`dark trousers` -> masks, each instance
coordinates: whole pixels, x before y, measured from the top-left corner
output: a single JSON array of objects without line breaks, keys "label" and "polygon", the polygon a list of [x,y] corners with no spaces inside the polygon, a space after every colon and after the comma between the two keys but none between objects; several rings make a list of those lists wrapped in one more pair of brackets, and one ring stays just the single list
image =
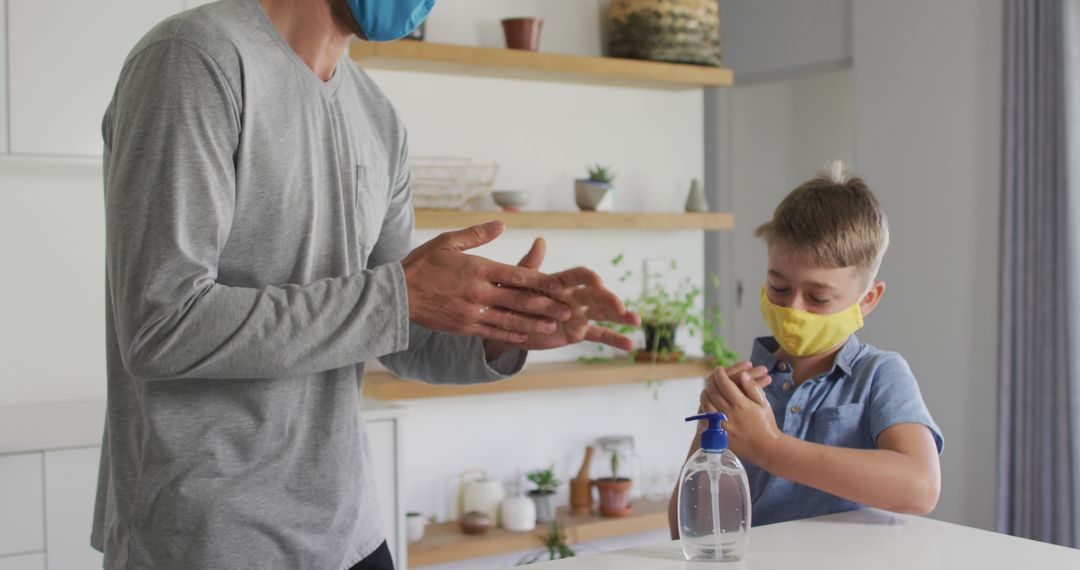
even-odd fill
[{"label": "dark trousers", "polygon": [[353,566],[350,570],[394,570],[394,565],[387,543],[384,541],[373,553]]}]

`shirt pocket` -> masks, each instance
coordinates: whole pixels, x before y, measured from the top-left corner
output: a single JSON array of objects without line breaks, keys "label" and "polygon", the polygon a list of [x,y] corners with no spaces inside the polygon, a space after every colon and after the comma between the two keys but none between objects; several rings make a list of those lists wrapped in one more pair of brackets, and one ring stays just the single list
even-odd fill
[{"label": "shirt pocket", "polygon": [[833,407],[826,407],[816,410],[811,419],[811,424],[807,439],[812,442],[839,447],[858,448],[866,448],[865,441],[867,432],[864,414],[865,408],[864,403],[851,403]]},{"label": "shirt pocket", "polygon": [[366,266],[367,261],[379,238],[389,202],[391,189],[385,169],[363,165],[357,165],[354,193],[354,226],[362,258],[362,266]]}]

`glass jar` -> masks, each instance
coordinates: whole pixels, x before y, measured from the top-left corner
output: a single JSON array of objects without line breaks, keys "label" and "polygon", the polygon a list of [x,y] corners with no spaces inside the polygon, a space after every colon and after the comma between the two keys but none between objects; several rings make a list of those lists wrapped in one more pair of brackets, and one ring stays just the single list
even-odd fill
[{"label": "glass jar", "polygon": [[590,470],[591,479],[607,478],[612,477],[612,455],[615,454],[618,458],[618,478],[629,478],[633,483],[630,492],[631,499],[638,499],[642,497],[644,485],[640,458],[635,451],[634,437],[630,435],[613,435],[599,438],[596,442],[597,455],[592,462]]}]

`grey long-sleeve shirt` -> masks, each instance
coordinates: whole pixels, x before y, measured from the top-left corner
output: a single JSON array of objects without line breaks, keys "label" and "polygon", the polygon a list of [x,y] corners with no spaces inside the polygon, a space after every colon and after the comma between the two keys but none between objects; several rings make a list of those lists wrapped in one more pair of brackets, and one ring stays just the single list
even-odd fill
[{"label": "grey long-sleeve shirt", "polygon": [[108,406],[92,544],[105,552],[105,568],[338,569],[355,564],[384,541],[359,409],[363,361],[377,357],[398,375],[438,382],[473,382],[500,379],[521,367],[525,354],[516,351],[487,366],[479,339],[435,333],[410,323],[401,259],[408,251],[413,227],[405,131],[388,100],[354,63],[343,57],[329,82],[318,79],[281,38],[256,0],[225,0],[171,17],[148,33],[129,55],[103,122],[106,224]]}]

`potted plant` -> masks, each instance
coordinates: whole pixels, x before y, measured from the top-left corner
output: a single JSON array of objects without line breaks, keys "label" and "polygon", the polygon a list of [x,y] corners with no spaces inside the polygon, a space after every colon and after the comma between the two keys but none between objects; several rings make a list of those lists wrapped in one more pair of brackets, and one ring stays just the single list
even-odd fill
[{"label": "potted plant", "polygon": [[614,189],[612,185],[615,176],[610,167],[603,166],[598,164],[588,169],[588,179],[575,179],[575,197],[578,207],[584,211],[611,211],[613,207],[613,195]]},{"label": "potted plant", "polygon": [[[716,366],[729,366],[738,360],[738,354],[730,349],[721,333],[722,315],[719,309],[697,308],[703,291],[688,279],[684,279],[671,290],[659,279],[652,279],[638,297],[626,301],[627,307],[641,315],[645,342],[643,347],[636,350],[630,356],[631,360],[650,363],[680,361],[684,359],[684,352],[676,342],[676,334],[683,329],[689,337],[700,339],[702,355]],[[632,326],[612,323],[599,323],[623,334],[629,334],[637,329]],[[621,283],[634,277],[634,271],[626,270],[619,278]],[[653,392],[654,397],[658,397],[658,381],[651,381],[646,384]],[[604,362],[612,359],[600,357],[582,357],[586,362]],[[616,268],[622,265],[625,257],[620,254],[611,261]],[[711,279],[713,289],[719,288],[719,280],[714,274]],[[672,271],[677,270],[677,265],[673,260],[669,266]]]},{"label": "potted plant", "polygon": [[[664,283],[660,274],[651,274],[639,296],[626,302],[628,308],[638,313],[641,317],[644,336],[644,347],[634,351],[634,360],[654,363],[680,361],[683,356],[683,352],[676,343],[676,336],[681,326],[702,324],[702,318],[696,314],[698,301],[703,291],[688,278],[683,279],[671,290]],[[635,274],[627,269],[619,279],[624,282]],[[624,259],[624,255],[619,255],[611,262],[617,267],[621,265]],[[669,264],[672,272],[677,271],[677,264],[673,259]],[[628,327],[624,332],[631,332],[634,327]],[[691,330],[691,336],[696,336],[696,331]]]},{"label": "potted plant", "polygon": [[610,460],[612,473],[611,477],[597,479],[595,483],[598,489],[600,498],[600,513],[606,517],[622,517],[629,516],[632,512],[632,507],[629,503],[630,493],[633,482],[628,478],[618,476],[619,463],[619,455],[617,451],[612,451]]},{"label": "potted plant", "polygon": [[557,489],[561,482],[556,479],[554,475],[554,465],[546,469],[538,469],[527,474],[527,479],[537,487],[528,493],[533,500],[536,506],[536,519],[538,523],[547,523],[553,521],[554,515],[550,499]]}]

